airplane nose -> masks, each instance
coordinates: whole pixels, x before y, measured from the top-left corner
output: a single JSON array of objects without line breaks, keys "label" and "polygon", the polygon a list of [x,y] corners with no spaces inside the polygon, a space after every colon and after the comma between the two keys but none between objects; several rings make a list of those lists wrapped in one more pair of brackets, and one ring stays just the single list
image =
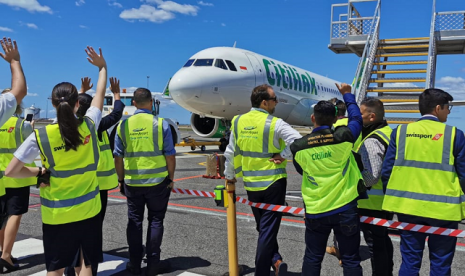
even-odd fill
[{"label": "airplane nose", "polygon": [[193,102],[197,102],[201,96],[202,88],[202,82],[200,77],[191,70],[188,70],[191,68],[183,68],[176,73],[172,78],[170,82],[169,87],[170,94],[174,101],[188,110],[187,106]]}]

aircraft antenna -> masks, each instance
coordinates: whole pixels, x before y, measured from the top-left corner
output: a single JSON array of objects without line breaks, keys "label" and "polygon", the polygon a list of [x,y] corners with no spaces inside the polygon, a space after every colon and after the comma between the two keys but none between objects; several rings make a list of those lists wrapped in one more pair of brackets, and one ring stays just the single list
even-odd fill
[{"label": "aircraft antenna", "polygon": [[236,48],[236,40],[233,45],[233,48]]}]

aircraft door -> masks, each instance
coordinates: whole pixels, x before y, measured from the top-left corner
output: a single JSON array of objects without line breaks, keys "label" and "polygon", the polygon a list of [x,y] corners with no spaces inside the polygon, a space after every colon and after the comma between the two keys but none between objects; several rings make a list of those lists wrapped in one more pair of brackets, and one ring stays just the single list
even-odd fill
[{"label": "aircraft door", "polygon": [[262,67],[260,62],[256,56],[252,54],[246,53],[246,55],[251,63],[252,66],[255,74],[256,85],[260,85],[264,83],[265,83],[265,81],[264,76],[265,78],[264,70]]}]

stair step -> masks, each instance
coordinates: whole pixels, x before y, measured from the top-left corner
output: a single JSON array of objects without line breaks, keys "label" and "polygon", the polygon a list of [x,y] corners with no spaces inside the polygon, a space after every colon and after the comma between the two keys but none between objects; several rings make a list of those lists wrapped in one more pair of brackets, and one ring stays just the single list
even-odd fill
[{"label": "stair step", "polygon": [[369,83],[401,83],[420,82],[424,82],[427,80],[424,78],[371,78],[369,81]]},{"label": "stair step", "polygon": [[421,64],[426,64],[429,62],[426,60],[413,60],[411,61],[386,61],[374,62],[374,65],[404,65]]},{"label": "stair step", "polygon": [[428,71],[425,69],[390,69],[388,70],[374,70],[370,73],[375,74],[396,74],[413,73],[425,73]]},{"label": "stair step", "polygon": [[406,124],[415,122],[420,118],[397,118],[393,117],[391,118],[387,117],[386,119],[389,125],[390,124]]},{"label": "stair step", "polygon": [[406,110],[408,109],[400,110],[385,110],[385,113],[420,113],[420,112],[417,107],[417,110]]},{"label": "stair step", "polygon": [[428,56],[428,52],[406,52],[402,53],[387,53],[377,54],[376,57],[392,57],[409,56]]},{"label": "stair step", "polygon": [[412,103],[418,103],[420,94],[412,95],[413,94],[409,94],[401,95],[403,94],[389,95],[383,94],[383,96],[373,97],[374,98],[381,100],[382,102],[389,103],[403,102],[403,103],[407,102]]},{"label": "stair step", "polygon": [[387,39],[383,39],[379,41],[382,42],[396,41],[407,41],[424,40],[429,40],[429,37],[418,37],[414,38],[403,38]]},{"label": "stair step", "polygon": [[392,45],[386,46],[388,45],[379,46],[378,49],[380,50],[384,50],[401,49],[418,48],[429,48],[429,44],[418,44],[414,45]]},{"label": "stair step", "polygon": [[388,93],[397,92],[407,93],[416,92],[423,92],[425,88],[417,87],[368,87],[366,91],[369,92],[384,92]]}]

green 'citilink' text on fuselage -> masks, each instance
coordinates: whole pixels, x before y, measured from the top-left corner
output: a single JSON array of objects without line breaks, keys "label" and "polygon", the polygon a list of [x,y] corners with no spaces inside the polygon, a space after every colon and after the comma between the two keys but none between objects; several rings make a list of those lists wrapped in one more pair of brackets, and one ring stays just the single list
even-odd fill
[{"label": "green 'citilink' text on fuselage", "polygon": [[[271,60],[263,59],[263,63],[266,71],[267,78],[269,85],[273,86],[282,87],[286,89],[291,89],[305,93],[317,95],[317,91],[316,86],[315,79],[306,72],[304,74],[300,74],[295,68],[281,64],[275,64],[275,62]],[[275,73],[275,78],[271,73],[270,67],[273,66]],[[286,79],[286,74],[288,77],[289,82]]]}]

